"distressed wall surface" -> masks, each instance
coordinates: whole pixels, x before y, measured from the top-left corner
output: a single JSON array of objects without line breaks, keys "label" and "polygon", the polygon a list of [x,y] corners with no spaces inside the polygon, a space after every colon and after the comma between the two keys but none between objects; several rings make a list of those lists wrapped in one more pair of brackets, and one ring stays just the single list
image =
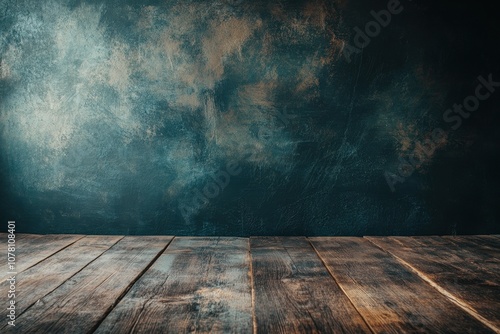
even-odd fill
[{"label": "distressed wall surface", "polygon": [[[400,5],[390,1],[345,0],[327,1],[124,1],[0,0],[0,189],[1,229],[6,230],[7,220],[16,220],[18,231],[38,233],[225,235],[334,235],[500,233],[499,116],[500,88],[484,82],[500,81],[499,29],[493,8],[450,2],[400,0]],[[374,17],[372,12],[389,8],[394,10],[390,18],[379,17],[385,27],[369,26],[369,41],[355,38]],[[465,103],[474,111],[453,109],[453,105]],[[484,99],[474,98],[477,86]]]}]

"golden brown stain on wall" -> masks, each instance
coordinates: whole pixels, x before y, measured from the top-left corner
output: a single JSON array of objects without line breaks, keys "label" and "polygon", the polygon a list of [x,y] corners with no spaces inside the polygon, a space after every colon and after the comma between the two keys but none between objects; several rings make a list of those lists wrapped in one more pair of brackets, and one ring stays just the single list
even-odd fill
[{"label": "golden brown stain on wall", "polygon": [[307,2],[303,11],[303,14],[306,19],[306,21],[310,23],[314,26],[324,31],[326,27],[326,20],[330,13],[328,12],[324,1],[317,0],[319,1],[313,1]]},{"label": "golden brown stain on wall", "polygon": [[346,41],[343,40],[337,37],[335,33],[333,31],[329,31],[331,37],[330,38],[330,42],[329,53],[327,57],[325,57],[324,61],[324,65],[329,64],[341,57],[343,49],[345,46]]},{"label": "golden brown stain on wall", "polygon": [[129,57],[128,56],[128,48],[126,44],[121,43],[117,42],[112,48],[111,55],[109,61],[109,77],[108,81],[109,85],[117,89],[120,93],[124,93],[127,89],[129,85],[129,78],[131,73]]},{"label": "golden brown stain on wall", "polygon": [[[149,29],[153,27],[155,18],[157,15],[157,8],[154,6],[144,6],[141,10],[137,24],[138,27],[143,30]],[[129,9],[132,11],[135,9],[131,8]]]},{"label": "golden brown stain on wall", "polygon": [[422,134],[418,131],[418,128],[416,124],[403,125],[400,121],[394,133],[397,142],[399,146],[398,151],[398,155],[405,159],[412,156],[416,159],[417,163],[415,167],[417,170],[421,170],[426,166],[430,164],[438,151],[447,145],[448,141],[448,135],[446,132],[443,139],[437,142],[432,139],[432,130]]},{"label": "golden brown stain on wall", "polygon": [[2,59],[0,63],[0,79],[6,79],[10,77],[11,75],[11,73],[10,68],[5,59]]},{"label": "golden brown stain on wall", "polygon": [[416,126],[413,124],[406,126],[403,125],[402,122],[398,122],[397,127],[394,133],[395,138],[400,147],[398,149],[401,153],[406,154],[412,148],[414,143],[418,137],[418,130],[415,130]]},{"label": "golden brown stain on wall", "polygon": [[[308,100],[320,94],[317,90],[319,86],[319,80],[316,75],[317,66],[311,66],[311,63],[307,63],[303,65],[298,74],[298,78],[299,82],[295,90],[296,93],[306,93]],[[319,65],[318,63],[313,65]]]},{"label": "golden brown stain on wall", "polygon": [[262,81],[255,84],[245,85],[241,87],[238,91],[239,104],[242,106],[255,106],[267,109],[274,109],[274,100],[275,90],[279,84],[275,81],[271,81],[267,82]]},{"label": "golden brown stain on wall", "polygon": [[221,22],[212,21],[208,36],[202,40],[203,53],[206,61],[206,72],[212,74],[214,80],[220,79],[224,72],[224,65],[225,59],[235,53],[241,58],[243,45],[252,34],[253,30],[261,26],[262,22],[260,21],[253,23],[244,18],[241,19],[232,17]]}]

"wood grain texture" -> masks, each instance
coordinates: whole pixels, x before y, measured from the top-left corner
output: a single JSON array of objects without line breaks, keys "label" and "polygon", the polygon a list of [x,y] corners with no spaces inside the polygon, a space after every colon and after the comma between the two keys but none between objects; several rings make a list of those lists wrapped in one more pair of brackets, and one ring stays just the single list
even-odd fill
[{"label": "wood grain texture", "polygon": [[[16,289],[18,292],[16,295],[16,313],[18,316],[30,306],[59,286],[108,249],[123,237],[109,236],[87,236],[77,241],[73,244],[24,271],[16,275]],[[8,281],[0,282],[0,290],[1,296],[7,296],[7,292],[9,288]],[[5,319],[7,315],[7,308],[2,308],[0,312],[1,319]],[[0,329],[6,325],[6,323],[0,323]]]},{"label": "wood grain texture", "polygon": [[[22,234],[16,234],[16,249],[15,253],[16,261],[16,271],[18,274],[55,253],[84,237],[84,235],[44,235]],[[1,256],[0,268],[6,268],[7,264],[7,256]],[[0,281],[4,281],[9,275],[3,270],[0,274]],[[7,237],[5,237],[5,246],[7,243]]]},{"label": "wood grain texture", "polygon": [[370,329],[330,275],[309,243],[305,238],[250,238],[254,282],[256,327],[258,333],[370,333]]},{"label": "wood grain texture", "polygon": [[391,255],[375,246],[365,239],[361,238],[336,238],[323,237],[310,239],[312,243],[336,280],[374,331],[380,333],[485,333],[492,332],[489,328],[443,296],[411,270],[404,266]]},{"label": "wood grain texture", "polygon": [[480,274],[484,271],[489,272],[487,277],[500,283],[500,244],[496,245],[496,240],[492,240],[481,236],[449,236],[445,237],[429,237],[429,240],[425,240],[421,238],[415,238],[418,242],[428,248],[432,248],[434,244],[438,244],[438,249],[446,248],[448,252],[447,254],[459,259],[457,264],[463,265],[464,262],[474,268],[480,268],[477,273]]},{"label": "wood grain texture", "polygon": [[180,238],[174,239],[167,249],[132,288],[98,328],[96,333],[186,333],[190,332],[203,333],[252,333],[251,289],[249,275],[248,240],[241,238]]},{"label": "wood grain texture", "polygon": [[479,318],[484,317],[487,323],[500,332],[500,263],[498,259],[500,252],[495,256],[488,251],[474,246],[474,243],[458,241],[463,239],[455,239],[458,245],[445,238],[435,237],[376,237],[368,239],[375,244],[406,262],[412,267],[433,282],[446,294],[453,295],[452,300],[455,300],[466,309],[472,309],[472,314],[479,314]]},{"label": "wood grain texture", "polygon": [[[214,333],[361,333],[365,332],[388,333],[484,333],[497,332],[500,286],[500,236],[321,238],[177,238],[165,249],[172,237],[149,237],[38,235],[21,234],[16,236],[16,253],[23,255],[21,270],[17,275],[17,319],[15,328],[6,327],[6,321],[0,324],[1,333],[111,333],[184,333],[191,332]],[[0,281],[0,294],[6,296],[7,283]],[[3,309],[0,315],[6,319]]]},{"label": "wood grain texture", "polygon": [[453,243],[462,248],[477,254],[482,254],[489,258],[489,260],[493,260],[500,261],[499,257],[500,249],[500,238],[493,236],[445,236],[441,238]]},{"label": "wood grain texture", "polygon": [[142,237],[126,237],[122,239],[98,258],[59,287],[41,299],[18,318],[14,331],[10,326],[8,330],[18,333],[87,333],[92,331],[111,309],[117,301],[137,278],[141,275],[148,266],[166,247],[171,237]]}]

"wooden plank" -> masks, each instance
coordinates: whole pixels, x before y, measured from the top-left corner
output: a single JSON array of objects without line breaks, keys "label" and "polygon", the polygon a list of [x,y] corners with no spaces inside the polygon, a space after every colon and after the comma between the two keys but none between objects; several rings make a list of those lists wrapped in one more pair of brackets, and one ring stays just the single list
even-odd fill
[{"label": "wooden plank", "polygon": [[489,246],[498,249],[500,249],[500,235],[478,235],[477,237],[488,243]]},{"label": "wooden plank", "polygon": [[[23,271],[48,257],[84,237],[84,235],[43,235],[21,234],[16,234],[15,252],[16,262],[16,271],[18,274]],[[7,256],[1,256],[0,268],[6,268],[7,264]],[[0,272],[0,281],[6,281],[4,280],[10,276],[5,271]]]},{"label": "wooden plank", "polygon": [[472,236],[464,236],[466,237],[470,237],[474,239],[476,238],[481,240],[487,243],[488,245],[489,246],[498,249],[500,249],[500,235],[474,235]]},{"label": "wooden plank", "polygon": [[486,253],[490,258],[498,260],[498,256],[500,252],[500,239],[493,236],[442,236],[445,240],[453,243],[459,246],[475,252]]},{"label": "wooden plank", "polygon": [[149,264],[165,249],[172,237],[160,236],[154,237],[139,236],[135,237],[126,237],[121,240],[86,267],[25,311],[16,321],[15,329],[7,328],[17,333],[32,333],[36,332],[55,333],[87,333],[92,331],[112,308],[118,300],[144,271],[148,268]]},{"label": "wooden plank", "polygon": [[189,332],[204,333],[252,333],[251,287],[249,276],[249,267],[248,240],[241,238],[176,238],[167,249],[137,282],[97,329],[96,333],[185,333]]},{"label": "wooden plank", "polygon": [[425,239],[419,238],[415,238],[419,243],[431,249],[434,245],[432,242],[438,243],[439,249],[444,247],[448,252],[444,254],[456,258],[462,259],[457,262],[462,268],[464,263],[475,270],[478,269],[477,275],[478,274],[483,271],[489,271],[488,277],[492,275],[494,281],[500,282],[500,247],[494,246],[494,243],[490,244],[489,240],[479,236],[456,236],[450,237],[433,237],[429,240],[432,244],[426,244]]},{"label": "wooden plank", "polygon": [[465,310],[491,328],[500,332],[500,287],[499,277],[500,273],[496,273],[485,270],[479,260],[480,256],[463,249],[442,238],[436,237],[368,237],[370,241],[395,256],[416,272],[439,291]]},{"label": "wooden plank", "polygon": [[334,238],[321,237],[310,239],[313,245],[334,277],[373,330],[377,333],[485,333],[493,332],[481,322],[450,301],[427,283],[410,269],[403,265],[391,255],[375,246],[365,239],[348,237]]},{"label": "wooden plank", "polygon": [[[16,298],[16,313],[18,316],[33,304],[55,289],[112,246],[122,238],[117,236],[88,236],[83,238],[52,256],[47,258],[30,268],[16,275],[16,289],[18,292]],[[1,296],[6,296],[9,289],[9,283],[6,281],[0,283],[0,292]],[[6,319],[7,313],[7,308],[1,308],[0,315],[1,319]],[[0,328],[6,324],[0,323]]]},{"label": "wooden plank", "polygon": [[328,272],[307,239],[299,237],[289,238],[250,238],[254,285],[256,329],[260,333],[372,333],[363,319]]}]

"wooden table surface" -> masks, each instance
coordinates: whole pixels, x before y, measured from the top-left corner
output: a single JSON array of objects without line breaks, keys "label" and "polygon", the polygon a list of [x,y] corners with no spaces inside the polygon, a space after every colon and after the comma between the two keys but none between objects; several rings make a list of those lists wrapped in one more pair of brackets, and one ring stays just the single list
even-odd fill
[{"label": "wooden table surface", "polygon": [[[245,238],[223,237],[36,235],[16,234],[16,313],[15,328],[7,323],[9,279],[6,256],[1,256],[0,311],[0,333],[295,333],[500,333],[500,236],[390,237],[257,237]],[[6,246],[8,235],[0,234]]]}]

